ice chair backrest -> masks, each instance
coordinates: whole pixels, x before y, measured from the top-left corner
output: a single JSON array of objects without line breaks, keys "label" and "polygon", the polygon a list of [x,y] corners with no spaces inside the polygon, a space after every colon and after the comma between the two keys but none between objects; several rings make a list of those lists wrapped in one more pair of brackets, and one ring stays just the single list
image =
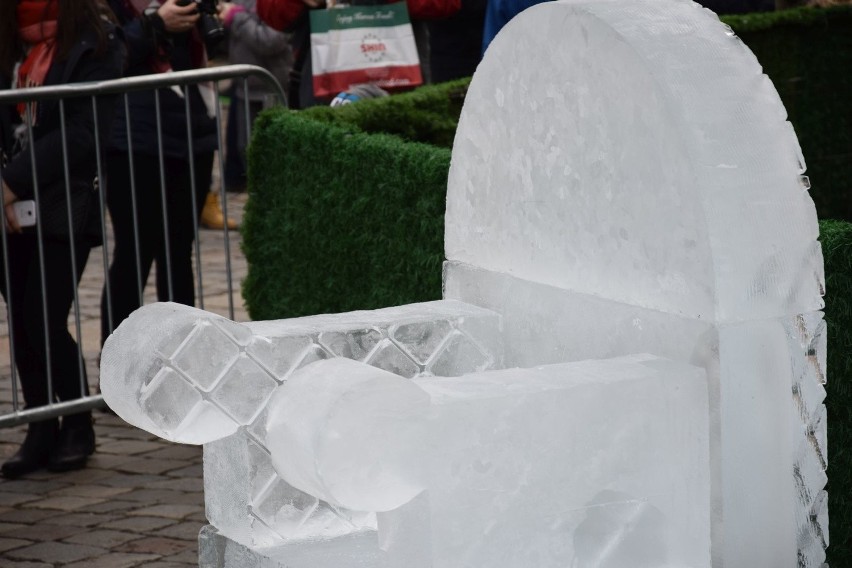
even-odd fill
[{"label": "ice chair backrest", "polygon": [[447,203],[445,249],[448,260],[563,289],[710,322],[739,321],[821,309],[822,266],[814,206],[800,179],[804,164],[795,134],[775,89],[748,48],[711,12],[686,1],[666,2],[662,15],[658,2],[563,2],[559,9],[538,6],[506,25],[505,40],[490,47],[469,89],[454,144]]}]

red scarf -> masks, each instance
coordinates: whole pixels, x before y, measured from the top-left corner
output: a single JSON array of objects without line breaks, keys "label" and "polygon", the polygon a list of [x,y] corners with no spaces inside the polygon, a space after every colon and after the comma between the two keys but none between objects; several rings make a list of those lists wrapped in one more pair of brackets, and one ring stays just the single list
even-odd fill
[{"label": "red scarf", "polygon": [[[19,68],[17,80],[17,88],[23,88],[42,86],[53,61],[56,44],[55,40],[58,26],[59,4],[57,0],[19,0],[17,7],[17,19],[19,35],[29,50],[27,56]],[[23,119],[26,115],[26,104],[22,103],[16,108]],[[36,104],[32,102],[31,107],[33,121],[35,121]]]}]

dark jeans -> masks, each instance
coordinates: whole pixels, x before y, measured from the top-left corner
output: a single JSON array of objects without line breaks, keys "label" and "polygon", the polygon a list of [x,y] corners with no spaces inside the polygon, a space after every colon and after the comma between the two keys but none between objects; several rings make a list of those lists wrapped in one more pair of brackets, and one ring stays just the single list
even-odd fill
[{"label": "dark jeans", "polygon": [[[4,277],[0,279],[0,290],[11,311],[15,362],[17,367],[25,401],[27,407],[37,407],[51,402],[48,392],[48,362],[49,358],[54,400],[65,401],[88,395],[85,368],[79,346],[68,331],[67,322],[75,291],[91,251],[89,244],[75,244],[76,272],[72,270],[71,254],[68,241],[48,240],[44,241],[44,275],[45,289],[43,289],[36,235],[8,235],[9,291]],[[46,304],[46,319],[43,307],[43,297]]]},{"label": "dark jeans", "polygon": [[[157,262],[156,283],[158,300],[193,305],[195,300],[192,255],[195,236],[193,218],[198,219],[211,183],[213,158],[213,152],[196,155],[193,161],[195,177],[195,202],[193,207],[189,160],[185,158],[164,157],[165,193],[160,190],[160,166],[158,157],[134,154],[136,209],[138,222],[134,223],[128,154],[121,152],[110,152],[107,163],[107,203],[113,226],[115,243],[108,279],[110,288],[111,314],[108,309],[106,287],[103,292],[101,304],[101,328],[102,342],[133,311],[141,306],[141,298],[153,261]],[[166,202],[166,215],[163,211],[163,195]],[[139,255],[139,265],[136,260],[137,246]]]}]

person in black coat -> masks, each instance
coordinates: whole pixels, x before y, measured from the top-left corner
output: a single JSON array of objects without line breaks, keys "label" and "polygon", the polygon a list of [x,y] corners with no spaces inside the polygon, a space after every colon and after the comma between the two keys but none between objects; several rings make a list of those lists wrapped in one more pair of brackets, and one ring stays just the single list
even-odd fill
[{"label": "person in black coat", "polygon": [[[0,290],[9,308],[15,360],[27,409],[76,398],[89,394],[79,346],[67,330],[67,319],[77,286],[92,247],[100,244],[99,198],[97,192],[96,130],[102,141],[108,139],[113,113],[113,97],[97,99],[97,118],[90,98],[73,98],[63,101],[68,174],[66,178],[59,101],[48,101],[0,108],[0,149],[4,163],[1,172],[6,234],[2,260],[9,274],[0,280]],[[107,7],[98,0],[20,0],[0,3],[0,88],[48,86],[119,78],[123,72],[124,48]],[[23,446],[1,467],[4,477],[17,477],[45,466],[56,472],[83,467],[95,444],[90,411],[64,417],[60,430],[58,418],[30,424]],[[15,214],[14,203],[33,199],[37,204],[36,227],[22,229]]]},{"label": "person in black coat", "polygon": [[[211,185],[213,159],[217,142],[213,89],[191,86],[158,90],[160,117],[158,137],[157,106],[154,90],[128,94],[128,111],[119,104],[107,161],[107,204],[113,224],[115,246],[108,275],[109,297],[105,286],[101,303],[101,342],[133,311],[141,306],[143,292],[152,264],[156,261],[157,300],[193,305],[195,300],[192,258],[195,225]],[[132,76],[202,68],[206,66],[206,51],[197,29],[198,14],[194,2],[182,7],[176,0],[153,2],[149,0],[108,0],[122,28],[128,47],[128,66],[126,74]],[[188,137],[186,104],[189,108],[190,133]],[[161,176],[165,183],[165,192],[161,191]],[[161,172],[160,144],[163,156]]]}]

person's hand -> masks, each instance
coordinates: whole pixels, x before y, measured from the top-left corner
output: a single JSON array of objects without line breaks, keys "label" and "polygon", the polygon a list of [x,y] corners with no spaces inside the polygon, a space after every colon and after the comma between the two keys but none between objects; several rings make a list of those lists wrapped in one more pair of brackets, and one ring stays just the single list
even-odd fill
[{"label": "person's hand", "polygon": [[302,0],[303,3],[310,8],[319,8],[324,6],[325,4],[325,0]]},{"label": "person's hand", "polygon": [[200,16],[194,1],[185,6],[178,5],[178,0],[166,0],[156,12],[162,20],[166,31],[170,33],[185,33],[192,30]]},{"label": "person's hand", "polygon": [[2,184],[3,201],[8,231],[14,233],[21,233],[22,231],[17,219],[13,205],[18,199],[17,195],[13,193],[4,180]]}]

